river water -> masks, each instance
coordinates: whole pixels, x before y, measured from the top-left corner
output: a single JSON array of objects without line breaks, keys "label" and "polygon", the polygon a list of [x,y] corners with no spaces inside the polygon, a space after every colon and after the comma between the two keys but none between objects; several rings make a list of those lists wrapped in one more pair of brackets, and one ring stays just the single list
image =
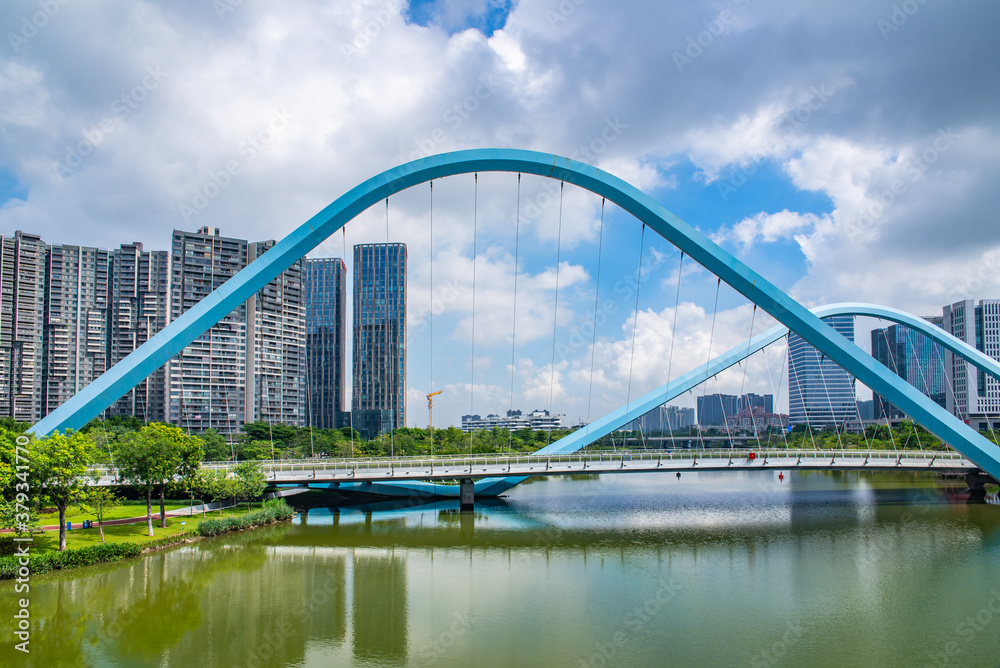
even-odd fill
[{"label": "river water", "polygon": [[[30,655],[14,651],[9,613],[0,654],[1,665],[193,668],[204,666],[819,666],[997,666],[1000,661],[1000,505],[968,505],[936,478],[902,474],[798,473],[779,480],[775,472],[656,474],[535,480],[512,490],[509,497],[462,513],[453,502],[405,508],[390,505],[308,510],[291,524],[203,541],[126,562],[32,577]],[[0,611],[16,610],[12,582],[0,583]]]}]

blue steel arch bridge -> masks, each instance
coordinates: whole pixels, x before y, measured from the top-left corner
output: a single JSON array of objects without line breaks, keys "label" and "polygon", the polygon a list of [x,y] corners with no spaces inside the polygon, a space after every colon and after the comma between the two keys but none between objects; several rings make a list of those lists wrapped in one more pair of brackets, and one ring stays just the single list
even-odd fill
[{"label": "blue steel arch bridge", "polygon": [[[371,206],[413,186],[456,175],[501,172],[541,176],[585,189],[620,207],[696,262],[780,324],[639,398],[525,458],[494,458],[492,464],[474,459],[454,463],[451,470],[422,461],[402,462],[360,474],[357,462],[350,471],[327,467],[320,472],[270,467],[273,481],[292,484],[325,480],[336,486],[390,495],[497,496],[534,474],[722,468],[836,468],[849,470],[892,468],[962,471],[979,480],[1000,480],[1000,449],[820,319],[835,315],[871,316],[901,324],[918,331],[987,374],[1000,380],[1000,363],[921,319],[895,309],[856,303],[831,305],[810,311],[758,273],[631,184],[593,166],[555,155],[515,149],[475,149],[431,156],[400,165],[371,178],[338,198],[68,401],[31,427],[35,435],[80,428],[302,257]],[[774,453],[745,463],[726,453],[662,457],[615,460],[574,454],[640,416],[702,383],[793,332],[870,389],[876,392],[957,451],[892,457],[836,456],[818,451]],[[442,478],[463,478],[463,485],[443,485],[432,481]],[[104,482],[114,482],[113,472],[108,472]]]}]

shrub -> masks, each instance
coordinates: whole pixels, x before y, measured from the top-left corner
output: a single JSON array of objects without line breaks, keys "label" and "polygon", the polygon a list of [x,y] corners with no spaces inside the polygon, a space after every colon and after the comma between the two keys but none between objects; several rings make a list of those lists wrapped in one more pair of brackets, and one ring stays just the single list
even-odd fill
[{"label": "shrub", "polygon": [[[127,558],[138,556],[142,550],[142,546],[134,543],[106,543],[82,548],[66,550],[61,552],[53,552],[30,554],[28,558],[30,573],[39,574],[54,570],[71,568],[121,560]],[[17,556],[0,557],[0,579],[10,579],[16,577],[20,565]]]},{"label": "shrub", "polygon": [[294,510],[280,499],[266,501],[262,509],[245,515],[220,519],[206,519],[199,524],[198,533],[203,536],[209,537],[232,531],[243,530],[290,519],[294,514]]}]

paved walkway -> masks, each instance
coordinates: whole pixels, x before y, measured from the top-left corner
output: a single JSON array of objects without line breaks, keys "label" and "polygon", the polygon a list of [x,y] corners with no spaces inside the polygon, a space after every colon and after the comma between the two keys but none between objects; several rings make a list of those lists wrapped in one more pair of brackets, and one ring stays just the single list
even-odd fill
[{"label": "paved walkway", "polygon": [[[202,510],[202,506],[198,505],[169,511],[165,512],[168,517],[189,516],[195,516],[201,514]],[[103,522],[103,527],[121,525],[143,522],[147,520],[146,515],[136,517],[107,520]],[[44,525],[40,527],[43,531],[59,531],[60,525],[56,524],[54,525]],[[82,528],[82,521],[72,521],[72,530],[77,530]],[[154,506],[153,518],[155,523],[159,518],[159,510]],[[11,533],[10,529],[1,529],[0,533]],[[96,524],[90,528],[96,529],[98,528]],[[210,509],[213,511],[218,509]]]}]

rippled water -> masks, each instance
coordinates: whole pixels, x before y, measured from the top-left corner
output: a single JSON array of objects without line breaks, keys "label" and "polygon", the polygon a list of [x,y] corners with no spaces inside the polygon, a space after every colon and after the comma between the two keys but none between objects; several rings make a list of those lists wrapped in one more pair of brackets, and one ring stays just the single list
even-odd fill
[{"label": "rippled water", "polygon": [[[399,666],[778,666],[997,665],[1000,654],[1000,506],[965,504],[933,478],[913,475],[793,474],[780,482],[772,472],[730,473],[641,474],[536,481],[514,489],[508,498],[462,513],[453,502],[402,509],[389,505],[307,511],[291,525],[204,541],[137,560],[32,578],[32,653],[25,658],[7,642],[0,650],[3,665],[58,666]],[[10,582],[0,584],[2,610],[16,609]]]}]

